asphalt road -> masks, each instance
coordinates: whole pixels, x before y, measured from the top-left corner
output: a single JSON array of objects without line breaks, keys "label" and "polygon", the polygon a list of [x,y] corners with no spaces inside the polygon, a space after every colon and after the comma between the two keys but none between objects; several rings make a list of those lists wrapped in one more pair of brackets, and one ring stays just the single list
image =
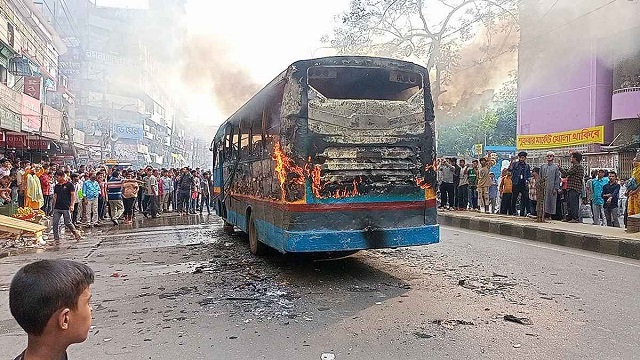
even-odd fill
[{"label": "asphalt road", "polygon": [[[104,228],[88,235],[86,241],[62,250],[0,259],[0,348],[5,359],[23,349],[26,339],[8,312],[8,285],[12,275],[21,265],[38,258],[67,257],[88,263],[98,274],[93,289],[94,326],[87,342],[70,348],[71,359],[321,359],[324,353],[326,359],[358,359],[638,359],[640,324],[640,261],[604,255],[482,233],[443,227],[441,244],[415,248],[361,252],[346,259],[319,261],[304,257],[275,255],[262,258],[250,257],[244,237],[224,235],[218,218],[172,217],[144,223],[135,229]],[[528,318],[533,324],[524,325],[503,320],[505,315]]]}]

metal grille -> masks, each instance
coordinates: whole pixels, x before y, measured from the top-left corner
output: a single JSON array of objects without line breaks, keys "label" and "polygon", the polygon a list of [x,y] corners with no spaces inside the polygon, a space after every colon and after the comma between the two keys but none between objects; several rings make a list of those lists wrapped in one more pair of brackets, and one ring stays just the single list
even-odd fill
[{"label": "metal grille", "polygon": [[361,176],[367,176],[380,177],[381,180],[392,182],[402,182],[413,181],[414,175],[418,168],[416,155],[411,148],[403,147],[350,147],[346,148],[330,147],[317,156],[325,159],[321,173],[323,180],[336,181],[353,181],[354,178]]}]

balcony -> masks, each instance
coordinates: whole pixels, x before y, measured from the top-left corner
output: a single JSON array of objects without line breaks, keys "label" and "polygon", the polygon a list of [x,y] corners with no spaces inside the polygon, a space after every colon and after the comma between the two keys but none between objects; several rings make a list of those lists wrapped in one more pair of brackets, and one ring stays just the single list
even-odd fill
[{"label": "balcony", "polygon": [[612,120],[629,119],[640,118],[640,87],[630,87],[628,88],[620,89],[613,91],[612,104]]}]

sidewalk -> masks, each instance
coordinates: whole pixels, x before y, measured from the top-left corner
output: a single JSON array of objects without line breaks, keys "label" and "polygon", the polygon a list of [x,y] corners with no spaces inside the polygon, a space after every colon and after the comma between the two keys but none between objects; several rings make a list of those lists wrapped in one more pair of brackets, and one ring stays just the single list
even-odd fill
[{"label": "sidewalk", "polygon": [[438,211],[438,221],[442,225],[492,233],[524,239],[548,243],[607,254],[621,256],[640,260],[640,233],[626,233],[623,228],[604,227],[578,223],[572,224],[548,219],[546,223],[536,223],[534,219],[523,217],[493,214],[487,214],[470,211]]}]

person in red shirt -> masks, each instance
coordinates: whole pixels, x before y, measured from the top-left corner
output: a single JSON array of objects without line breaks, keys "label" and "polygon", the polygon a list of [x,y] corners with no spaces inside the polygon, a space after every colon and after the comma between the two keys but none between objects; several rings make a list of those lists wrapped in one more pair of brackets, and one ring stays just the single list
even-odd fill
[{"label": "person in red shirt", "polygon": [[52,213],[52,206],[53,190],[51,184],[52,179],[51,174],[49,170],[49,165],[45,164],[42,166],[42,170],[39,176],[42,191],[44,199],[44,204],[41,210],[45,212],[45,215],[50,216]]}]

